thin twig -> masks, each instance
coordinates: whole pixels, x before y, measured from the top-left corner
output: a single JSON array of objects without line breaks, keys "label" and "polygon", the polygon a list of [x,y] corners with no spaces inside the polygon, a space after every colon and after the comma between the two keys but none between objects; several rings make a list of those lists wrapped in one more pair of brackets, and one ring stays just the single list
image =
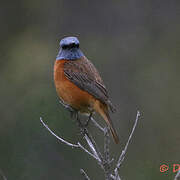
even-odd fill
[{"label": "thin twig", "polygon": [[109,129],[107,126],[106,128],[103,129],[105,129],[104,132],[104,157],[106,162],[109,163],[110,161],[110,153],[109,155],[110,150],[109,146],[110,142]]},{"label": "thin twig", "polygon": [[104,162],[103,157],[99,149],[99,148],[96,143],[92,136],[88,133],[88,132],[87,130],[87,135],[92,144],[92,145],[96,151],[98,155],[98,157],[99,157],[101,161],[101,166],[102,164],[103,160]]},{"label": "thin twig", "polygon": [[95,156],[97,157],[98,163],[102,169],[104,169],[104,165],[103,164],[104,160],[102,155],[99,149],[96,144],[96,143],[91,135],[89,134],[87,129],[86,129],[84,137],[88,145],[91,150],[91,151],[94,155]]},{"label": "thin twig", "polygon": [[176,175],[174,179],[175,180],[180,180],[180,170],[179,170]]},{"label": "thin twig", "polygon": [[73,148],[79,148],[86,152],[87,153],[94,158],[94,159],[99,160],[99,158],[95,156],[95,155],[91,153],[78,142],[77,144],[73,144],[56,135],[44,122],[42,119],[42,117],[40,117],[40,120],[44,127],[54,136],[60,141],[65,144]]},{"label": "thin twig", "polygon": [[111,174],[110,177],[112,180],[121,180],[120,176],[118,175],[120,174],[115,175],[115,176]]},{"label": "thin twig", "polygon": [[136,119],[132,130],[127,142],[124,149],[121,154],[118,161],[117,168],[119,168],[123,161],[127,150],[129,144],[132,137],[138,121],[139,119],[140,113],[141,112],[137,111]]},{"label": "thin twig", "polygon": [[77,144],[79,148],[80,148],[85,152],[91,156],[95,159],[99,161],[99,158],[90,152],[85,148],[78,142]]},{"label": "thin twig", "polygon": [[49,125],[46,125],[42,119],[42,117],[40,117],[40,121],[47,130],[54,136],[59,140],[69,146],[73,147],[74,149],[74,147],[77,148],[79,147],[79,145],[70,143],[62,138],[56,135],[48,126]]},{"label": "thin twig", "polygon": [[102,127],[100,127],[102,126],[98,124],[92,116],[91,118],[92,123],[93,122],[95,126],[103,132],[104,132],[104,128]]},{"label": "thin twig", "polygon": [[116,180],[114,175],[111,174],[110,177],[112,180]]},{"label": "thin twig", "polygon": [[100,162],[98,163],[102,163],[102,162],[96,149],[93,144],[91,140],[87,135],[86,133],[84,137],[86,141],[89,146],[89,147],[94,155],[96,158],[97,156],[97,160]]},{"label": "thin twig", "polygon": [[110,149],[109,151],[110,147],[109,149],[110,140],[109,133],[109,129],[110,128],[106,127],[104,129],[104,163],[105,175],[105,179],[108,180],[110,179],[110,174],[111,176],[110,169],[110,157],[109,153]]},{"label": "thin twig", "polygon": [[118,171],[125,157],[126,152],[129,144],[134,132],[138,121],[140,116],[140,112],[138,110],[137,112],[136,119],[133,127],[127,142],[124,149],[121,154],[118,160],[116,167],[114,171],[115,171],[115,175],[117,179],[118,180],[118,175],[119,177],[118,172]]},{"label": "thin twig", "polygon": [[[56,135],[43,121],[41,117],[40,116],[40,120],[44,127],[54,136],[60,141],[69,146],[73,148],[79,148],[85,152],[98,161],[98,163],[104,171],[106,180],[121,180],[118,171],[121,165],[124,160],[127,149],[134,132],[141,112],[137,111],[136,119],[133,127],[127,142],[119,158],[115,169],[114,170],[114,175],[111,174],[110,169],[110,165],[112,161],[112,159],[110,162],[109,149],[110,138],[109,135],[109,130],[106,126],[106,128],[101,127],[91,116],[91,120],[97,128],[104,132],[104,158],[102,155],[95,141],[91,135],[86,128],[81,127],[82,132],[84,132],[84,138],[86,141],[88,145],[91,152],[89,151],[78,142],[77,144],[73,144]],[[90,180],[90,179],[87,175],[83,169],[80,170],[81,174],[85,177],[85,180]],[[66,105],[62,102],[59,102],[62,104],[67,108],[73,112],[73,110],[72,108]],[[177,174],[175,178],[177,178],[174,180],[179,180],[177,179],[180,175]],[[7,180],[5,177],[4,180]]]},{"label": "thin twig", "polygon": [[80,173],[84,176],[85,180],[90,180],[90,179],[86,173],[83,169],[80,169]]}]

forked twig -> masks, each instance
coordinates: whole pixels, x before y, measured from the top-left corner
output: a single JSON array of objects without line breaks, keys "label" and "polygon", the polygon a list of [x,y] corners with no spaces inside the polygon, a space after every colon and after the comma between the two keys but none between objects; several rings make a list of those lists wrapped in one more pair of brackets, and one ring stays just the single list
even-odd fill
[{"label": "forked twig", "polygon": [[120,175],[118,175],[118,171],[120,167],[124,160],[125,156],[125,155],[127,151],[128,146],[133,135],[136,127],[137,126],[137,122],[138,122],[140,116],[140,112],[138,111],[137,111],[135,123],[134,124],[131,132],[127,142],[124,149],[121,154],[118,160],[115,170],[114,169],[116,179],[119,180],[117,179],[121,177],[117,177]]},{"label": "forked twig", "polygon": [[40,121],[47,130],[60,141],[65,144],[73,148],[79,148],[86,152],[87,153],[94,158],[94,159],[99,160],[98,158],[91,153],[78,142],[77,144],[73,144],[56,135],[44,122],[42,119],[42,117],[40,117]]},{"label": "forked twig", "polygon": [[[87,128],[84,128],[80,129],[84,132],[83,136],[86,141],[87,145],[88,144],[90,151],[88,150],[78,142],[77,144],[73,144],[56,135],[44,122],[40,116],[40,120],[44,127],[54,136],[60,141],[65,144],[73,148],[79,148],[90,155],[92,157],[97,160],[97,161],[100,166],[104,171],[105,177],[106,180],[121,180],[119,175],[118,171],[125,157],[126,152],[129,144],[132,137],[138,121],[140,114],[140,113],[141,112],[137,111],[136,119],[133,127],[127,142],[120,156],[116,165],[116,167],[114,170],[114,174],[115,175],[111,174],[111,168],[110,170],[112,160],[110,160],[109,146],[110,142],[109,132],[109,128],[105,127],[106,128],[101,127],[91,116],[91,120],[97,128],[101,130],[104,134],[104,155],[102,155],[95,141],[91,135],[88,131]],[[80,170],[81,174],[85,177],[85,180],[90,180],[90,179],[83,169]]]}]

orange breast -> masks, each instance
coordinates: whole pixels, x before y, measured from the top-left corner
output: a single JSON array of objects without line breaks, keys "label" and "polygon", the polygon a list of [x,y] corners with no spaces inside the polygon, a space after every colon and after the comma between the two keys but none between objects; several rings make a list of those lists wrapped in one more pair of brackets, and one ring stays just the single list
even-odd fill
[{"label": "orange breast", "polygon": [[93,106],[95,101],[96,101],[94,97],[88,93],[84,91],[79,88],[68,79],[65,76],[63,68],[64,64],[67,60],[57,60],[55,61],[54,70],[54,80],[56,88],[56,89],[58,95],[65,103],[70,105],[76,109],[82,112],[90,112],[90,110]]}]

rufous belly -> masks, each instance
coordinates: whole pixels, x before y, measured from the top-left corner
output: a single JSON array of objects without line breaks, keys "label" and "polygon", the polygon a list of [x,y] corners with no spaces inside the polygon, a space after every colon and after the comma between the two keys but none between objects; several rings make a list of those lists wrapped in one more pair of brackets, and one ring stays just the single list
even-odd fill
[{"label": "rufous belly", "polygon": [[59,97],[63,100],[65,104],[67,104],[80,111],[81,112],[88,113],[92,112],[92,109],[94,104],[96,100],[94,97],[87,92],[82,90],[74,84],[65,76],[63,68],[64,64],[67,60],[56,60],[54,67],[54,80],[56,88],[57,93]]}]

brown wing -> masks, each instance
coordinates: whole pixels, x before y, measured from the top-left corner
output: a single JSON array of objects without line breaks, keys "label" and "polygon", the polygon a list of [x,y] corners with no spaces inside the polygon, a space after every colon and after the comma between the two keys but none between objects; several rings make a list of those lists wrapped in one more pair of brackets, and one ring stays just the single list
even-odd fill
[{"label": "brown wing", "polygon": [[102,80],[98,72],[94,66],[87,58],[83,57],[83,59],[72,61],[68,61],[64,63],[64,72],[67,78],[81,89],[88,92],[88,93],[92,95],[103,103],[108,105],[113,112],[113,108],[111,103],[109,100],[108,93]]}]

